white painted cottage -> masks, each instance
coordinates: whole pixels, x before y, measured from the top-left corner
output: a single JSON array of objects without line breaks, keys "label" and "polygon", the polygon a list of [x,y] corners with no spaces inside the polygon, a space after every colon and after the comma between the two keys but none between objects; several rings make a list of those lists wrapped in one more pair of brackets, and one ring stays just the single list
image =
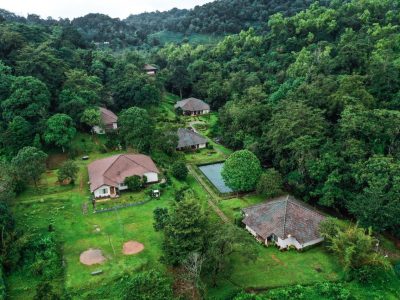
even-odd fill
[{"label": "white painted cottage", "polygon": [[146,177],[148,183],[154,183],[159,181],[158,175],[160,173],[152,159],[148,156],[141,154],[120,154],[92,162],[88,167],[89,177],[90,191],[94,194],[95,198],[113,198],[118,197],[119,191],[126,190],[128,187],[124,184],[125,178],[136,175],[142,177]]},{"label": "white painted cottage", "polygon": [[95,126],[91,129],[97,134],[105,134],[105,133],[110,131],[114,131],[118,129],[118,117],[111,111],[103,107],[99,107],[100,113],[100,117],[101,125],[99,126]]},{"label": "white painted cottage", "polygon": [[273,243],[282,249],[286,249],[289,247],[294,247],[298,250],[324,241],[319,232],[319,225],[326,218],[321,213],[307,206],[303,203],[288,195],[276,198],[270,201],[244,209],[243,210],[245,216],[243,220],[247,230],[260,241],[266,245]]}]

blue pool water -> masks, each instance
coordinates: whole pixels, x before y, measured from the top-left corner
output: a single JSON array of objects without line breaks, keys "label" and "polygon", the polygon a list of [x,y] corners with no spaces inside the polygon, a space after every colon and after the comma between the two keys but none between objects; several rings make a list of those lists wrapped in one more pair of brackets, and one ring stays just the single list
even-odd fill
[{"label": "blue pool water", "polygon": [[224,193],[228,193],[232,192],[232,188],[231,190],[225,183],[222,177],[221,173],[223,165],[223,163],[218,163],[214,164],[201,166],[199,168],[201,171],[218,190],[219,192]]}]

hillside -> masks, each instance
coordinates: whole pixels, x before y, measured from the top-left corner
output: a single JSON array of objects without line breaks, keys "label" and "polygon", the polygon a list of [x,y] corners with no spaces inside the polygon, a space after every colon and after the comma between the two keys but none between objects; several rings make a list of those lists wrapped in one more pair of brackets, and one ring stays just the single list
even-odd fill
[{"label": "hillside", "polygon": [[[193,9],[189,10],[174,9],[164,12],[155,12],[131,15],[124,21],[134,26],[147,33],[152,33],[165,30],[187,34],[194,33],[218,34],[237,33],[252,26],[258,27],[267,22],[269,16],[275,13],[280,12],[287,16],[292,15],[308,7],[314,0],[245,0],[218,0],[201,6],[197,6]],[[321,5],[329,3],[330,0],[319,1]]]},{"label": "hillside", "polygon": [[[0,34],[0,300],[76,299],[157,300],[257,300],[310,299],[333,300],[400,299],[400,3],[392,0],[356,0],[313,3],[306,1],[221,1],[192,9],[144,15],[142,24],[135,24],[100,14],[91,14],[72,20],[40,19],[36,14],[23,18],[1,10]],[[169,12],[179,26],[171,30],[151,20],[167,21]],[[240,27],[256,26],[231,34],[226,31],[239,29],[226,25],[237,21]]]}]

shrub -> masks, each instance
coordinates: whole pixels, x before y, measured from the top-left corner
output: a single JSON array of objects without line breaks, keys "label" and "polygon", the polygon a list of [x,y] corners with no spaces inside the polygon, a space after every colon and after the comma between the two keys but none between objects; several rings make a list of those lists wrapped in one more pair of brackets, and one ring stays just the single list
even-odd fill
[{"label": "shrub", "polygon": [[0,300],[4,300],[6,296],[6,291],[5,284],[3,276],[3,273],[2,268],[0,263]]},{"label": "shrub", "polygon": [[149,271],[140,273],[133,276],[127,286],[125,293],[124,299],[147,300],[151,299],[154,300],[169,300],[173,299],[173,295],[171,286],[167,279],[162,275],[158,272],[154,270]]},{"label": "shrub", "polygon": [[58,171],[57,175],[58,177],[58,181],[61,183],[65,181],[65,180],[69,180],[72,184],[75,181],[79,170],[79,168],[75,162],[71,160],[68,160],[62,165]]},{"label": "shrub", "polygon": [[396,275],[397,273],[397,275],[400,279],[400,263],[396,264],[394,267],[394,271]]},{"label": "shrub", "polygon": [[261,176],[257,184],[257,192],[262,195],[268,197],[268,198],[277,196],[282,193],[283,181],[281,174],[279,172],[272,168],[265,171]]},{"label": "shrub", "polygon": [[174,163],[173,164],[171,170],[173,176],[179,180],[185,180],[188,174],[188,170],[184,162],[182,161],[178,161]]},{"label": "shrub", "polygon": [[136,175],[133,176],[127,177],[126,177],[124,181],[124,183],[127,187],[128,185],[128,189],[135,192],[140,191],[144,185],[144,181],[140,176]]}]

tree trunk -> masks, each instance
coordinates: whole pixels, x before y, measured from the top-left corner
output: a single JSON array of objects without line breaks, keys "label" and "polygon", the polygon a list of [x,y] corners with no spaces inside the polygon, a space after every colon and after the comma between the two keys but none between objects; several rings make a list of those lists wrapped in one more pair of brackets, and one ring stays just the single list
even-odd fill
[{"label": "tree trunk", "polygon": [[182,88],[179,89],[180,93],[180,99],[182,100],[183,99],[183,95]]}]

